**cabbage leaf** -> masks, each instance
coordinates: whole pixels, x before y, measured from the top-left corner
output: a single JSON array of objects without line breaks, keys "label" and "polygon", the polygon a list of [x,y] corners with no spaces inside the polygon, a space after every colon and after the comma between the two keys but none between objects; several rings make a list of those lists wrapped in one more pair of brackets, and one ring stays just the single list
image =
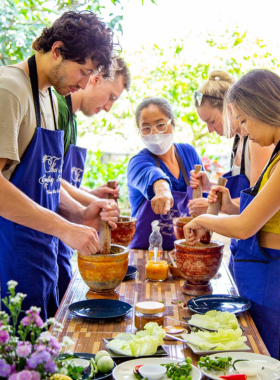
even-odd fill
[{"label": "cabbage leaf", "polygon": [[238,328],[234,330],[232,329],[227,329],[219,328],[217,332],[200,331],[196,332],[192,332],[189,334],[182,334],[183,339],[188,343],[198,346],[200,350],[207,350],[215,346],[216,346],[215,350],[230,350],[239,348],[248,339],[244,336],[242,336],[242,329]]},{"label": "cabbage leaf", "polygon": [[163,343],[163,338],[165,335],[165,331],[158,324],[153,322],[150,322],[145,325],[144,330],[138,331],[135,335],[127,333],[122,333],[117,335],[116,338],[111,341],[107,344],[107,348],[119,354],[136,357],[141,356],[153,355],[157,351],[157,347]]},{"label": "cabbage leaf", "polygon": [[229,329],[235,329],[239,328],[238,320],[234,314],[227,312],[223,312],[214,310],[210,310],[205,314],[204,315],[198,314],[194,314],[189,321],[190,324],[201,327],[217,330],[220,328]]}]

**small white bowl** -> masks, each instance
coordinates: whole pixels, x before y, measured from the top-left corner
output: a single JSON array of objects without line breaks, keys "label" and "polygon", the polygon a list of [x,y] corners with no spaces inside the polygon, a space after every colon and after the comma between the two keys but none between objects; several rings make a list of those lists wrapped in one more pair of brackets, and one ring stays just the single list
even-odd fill
[{"label": "small white bowl", "polygon": [[249,377],[256,376],[262,370],[262,366],[260,363],[253,361],[241,361],[236,363],[235,362],[235,367],[238,372],[246,375]]},{"label": "small white bowl", "polygon": [[164,366],[149,364],[151,365],[144,365],[139,368],[139,372],[145,379],[145,377],[149,380],[159,380],[163,377],[166,372],[166,367]]},{"label": "small white bowl", "polygon": [[80,366],[84,368],[82,369],[85,370],[89,367],[90,363],[88,360],[79,358],[75,358],[71,359],[71,360],[77,368],[78,367]]}]

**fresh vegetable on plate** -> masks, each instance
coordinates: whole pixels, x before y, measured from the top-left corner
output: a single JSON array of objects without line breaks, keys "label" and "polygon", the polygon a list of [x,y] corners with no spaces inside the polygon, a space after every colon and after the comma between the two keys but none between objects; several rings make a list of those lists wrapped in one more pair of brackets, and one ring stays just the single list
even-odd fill
[{"label": "fresh vegetable on plate", "polygon": [[138,380],[144,380],[142,376],[139,372],[139,368],[143,366],[144,365],[137,365],[133,371],[134,377]]},{"label": "fresh vegetable on plate", "polygon": [[216,330],[220,328],[229,329],[237,329],[239,326],[238,321],[235,315],[231,313],[227,312],[223,312],[215,310],[210,310],[203,315],[199,314],[194,314],[189,321],[189,323],[197,326],[211,329]]},{"label": "fresh vegetable on plate", "polygon": [[236,380],[246,380],[247,378],[248,377],[244,374],[232,374],[230,375],[220,376],[221,379]]},{"label": "fresh vegetable on plate", "polygon": [[103,356],[98,360],[97,365],[97,367],[99,371],[103,373],[107,373],[111,371],[114,367],[114,362],[110,356]]},{"label": "fresh vegetable on plate", "polygon": [[162,327],[158,326],[158,323],[150,322],[145,325],[144,330],[138,331],[136,335],[128,333],[122,333],[117,335],[116,338],[111,341],[107,344],[107,348],[119,354],[138,357],[139,356],[144,356],[153,355],[157,351],[157,347],[163,343],[163,337],[165,336],[165,332]]},{"label": "fresh vegetable on plate", "polygon": [[211,359],[209,356],[205,356],[207,357],[200,357],[200,361],[198,362],[198,366],[201,368],[206,368],[207,370],[222,371],[226,376],[226,370],[233,366],[232,359],[231,357],[220,357],[216,356],[215,358],[216,360]]},{"label": "fresh vegetable on plate", "polygon": [[172,378],[172,380],[192,380],[190,373],[192,369],[191,362],[191,358],[186,358],[184,363],[179,363],[161,364],[161,365],[166,367],[167,371],[166,373],[168,378]]},{"label": "fresh vegetable on plate", "polygon": [[232,329],[227,329],[219,328],[217,332],[200,331],[196,332],[192,332],[189,334],[182,334],[183,339],[188,343],[193,344],[197,346],[202,350],[208,350],[215,346],[215,350],[230,350],[238,348],[248,339],[244,336],[242,336],[242,329],[238,328],[234,330]]}]

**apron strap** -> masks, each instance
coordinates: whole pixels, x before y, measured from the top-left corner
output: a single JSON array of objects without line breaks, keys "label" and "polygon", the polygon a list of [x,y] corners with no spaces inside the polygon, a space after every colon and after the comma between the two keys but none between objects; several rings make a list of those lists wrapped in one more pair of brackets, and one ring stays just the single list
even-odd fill
[{"label": "apron strap", "polygon": [[55,115],[54,106],[53,101],[52,92],[50,88],[48,88],[49,94],[50,99],[52,108],[53,118],[55,129],[56,130],[58,129]]},{"label": "apron strap", "polygon": [[[179,167],[183,177],[185,183],[187,187],[190,186],[189,180],[185,167],[181,158],[174,144],[175,154],[175,156],[178,162]],[[156,163],[156,166],[160,168],[160,162],[158,156],[157,156],[150,152],[150,153],[154,159]]]},{"label": "apron strap", "polygon": [[73,146],[74,144],[74,127],[73,116],[73,112],[71,96],[70,94],[66,96],[65,95],[65,99],[68,107],[69,113],[69,117],[71,128],[71,138],[70,142]]},{"label": "apron strap", "polygon": [[41,127],[40,105],[39,96],[38,78],[37,73],[37,67],[36,63],[35,54],[28,59],[29,73],[31,84],[32,91],[34,104],[36,119],[36,123],[37,127]]},{"label": "apron strap", "polygon": [[231,154],[230,169],[231,173],[233,171],[234,161],[236,155],[240,140],[240,137],[237,133],[234,138],[233,146],[232,149]]},{"label": "apron strap", "polygon": [[275,147],[270,159],[267,164],[263,170],[261,175],[256,183],[254,187],[252,187],[250,194],[252,196],[256,196],[260,187],[264,174],[269,166],[273,161],[276,155],[280,150],[280,139]]},{"label": "apron strap", "polygon": [[248,180],[249,180],[246,175],[245,172],[245,152],[247,144],[248,143],[249,145],[248,136],[245,136],[243,140],[243,146],[242,150],[241,165],[240,174],[244,174]]}]

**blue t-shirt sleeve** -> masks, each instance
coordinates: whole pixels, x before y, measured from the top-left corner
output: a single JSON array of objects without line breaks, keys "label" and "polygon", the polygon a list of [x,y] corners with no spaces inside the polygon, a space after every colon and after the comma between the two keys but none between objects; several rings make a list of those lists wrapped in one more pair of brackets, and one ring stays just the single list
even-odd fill
[{"label": "blue t-shirt sleeve", "polygon": [[171,188],[171,183],[169,178],[162,169],[157,167],[154,159],[150,155],[139,152],[136,156],[132,157],[128,165],[127,178],[128,182],[128,186],[131,188],[137,189],[146,199],[150,200],[154,197],[153,184],[157,181],[161,179],[166,180]]}]

